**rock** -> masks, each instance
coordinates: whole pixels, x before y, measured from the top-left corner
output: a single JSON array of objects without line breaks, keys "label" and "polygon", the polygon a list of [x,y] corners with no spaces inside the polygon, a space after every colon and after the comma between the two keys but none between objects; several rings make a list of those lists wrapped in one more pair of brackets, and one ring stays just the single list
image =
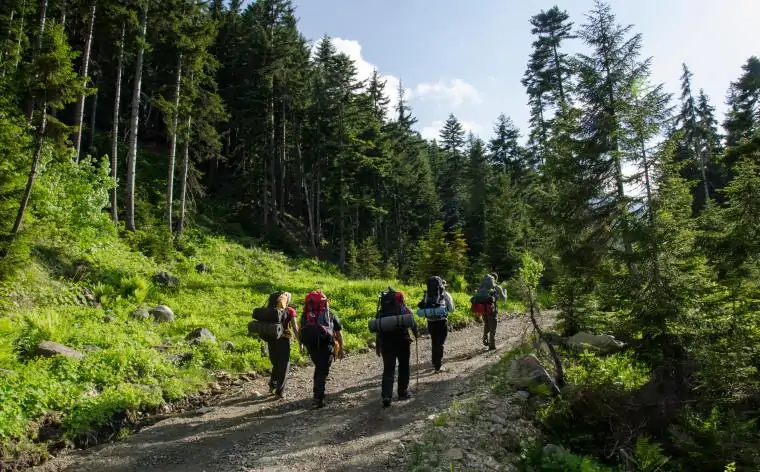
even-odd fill
[{"label": "rock", "polygon": [[155,307],[149,312],[153,315],[155,322],[174,322],[174,314],[171,308],[165,305],[159,305]]},{"label": "rock", "polygon": [[617,340],[612,336],[607,334],[601,335],[596,335],[586,332],[579,332],[567,340],[566,344],[570,347],[577,350],[588,349],[596,351],[603,354],[607,354],[619,351],[625,346],[625,344]]},{"label": "rock", "polygon": [[218,382],[214,382],[209,385],[209,391],[210,389],[213,393],[217,393],[222,391],[222,389]]},{"label": "rock", "polygon": [[253,395],[254,398],[258,399],[263,398],[263,395],[258,391],[254,391],[252,395]]},{"label": "rock", "polygon": [[172,362],[179,364],[192,360],[193,356],[192,352],[188,352],[184,353],[175,354],[168,356],[168,359]]},{"label": "rock", "polygon": [[523,390],[519,390],[516,392],[516,396],[522,399],[529,399],[531,395],[530,394],[529,392]]},{"label": "rock", "polygon": [[130,318],[142,321],[147,320],[150,316],[150,308],[146,306],[139,306],[130,314]]},{"label": "rock", "polygon": [[462,460],[464,457],[464,451],[460,448],[453,448],[446,451],[443,455],[443,457],[448,460],[455,461]]},{"label": "rock", "polygon": [[432,414],[427,417],[428,420],[433,421],[437,418],[437,415],[436,414]]},{"label": "rock", "polygon": [[375,349],[376,347],[376,343],[374,341],[370,341],[367,346],[368,346],[369,349]]},{"label": "rock", "polygon": [[508,371],[508,375],[512,380],[518,389],[531,389],[543,385],[547,386],[552,393],[558,394],[559,390],[551,377],[534,354],[530,354],[511,361]]},{"label": "rock", "polygon": [[196,413],[203,414],[213,411],[213,408],[204,406],[196,410]]},{"label": "rock", "polygon": [[58,355],[60,355],[74,359],[82,359],[85,355],[78,350],[67,347],[61,344],[50,341],[41,341],[36,348],[36,353],[41,356],[46,357],[52,357]]},{"label": "rock", "polygon": [[84,346],[84,350],[88,353],[91,353],[100,351],[104,350],[100,347],[95,345],[89,344]]},{"label": "rock", "polygon": [[198,273],[211,272],[211,267],[208,265],[204,263],[200,263],[195,266],[196,273],[197,272]]},{"label": "rock", "polygon": [[553,444],[546,444],[543,448],[543,454],[547,456],[554,457],[562,457],[568,454],[567,450],[560,446]]},{"label": "rock", "polygon": [[220,346],[222,350],[227,351],[233,351],[235,347],[234,345],[235,344],[230,341],[224,341]]},{"label": "rock", "polygon": [[157,273],[153,278],[154,282],[159,285],[162,285],[168,287],[177,287],[179,284],[179,279],[167,272],[163,271]]},{"label": "rock", "polygon": [[497,424],[501,425],[505,425],[506,424],[506,420],[498,415],[496,414],[492,414],[491,418],[491,422]]},{"label": "rock", "polygon": [[115,319],[114,317],[110,315],[107,315],[102,318],[102,322],[108,324],[106,323],[111,323],[115,321]]},{"label": "rock", "polygon": [[202,342],[211,342],[215,343],[216,339],[212,332],[203,326],[202,328],[198,328],[193,331],[186,336],[186,340],[190,341],[192,345],[193,344],[198,344]]}]

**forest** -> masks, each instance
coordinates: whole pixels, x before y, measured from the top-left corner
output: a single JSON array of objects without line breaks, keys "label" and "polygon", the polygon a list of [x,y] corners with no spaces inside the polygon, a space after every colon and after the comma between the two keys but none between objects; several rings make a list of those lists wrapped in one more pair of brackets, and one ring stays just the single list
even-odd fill
[{"label": "forest", "polygon": [[[641,54],[645,38],[601,0],[588,12],[567,12],[559,5],[526,18],[534,38],[522,81],[531,109],[529,129],[518,130],[506,111],[495,119],[491,136],[475,136],[451,113],[434,141],[422,139],[403,86],[389,91],[377,70],[367,81],[359,80],[355,64],[326,37],[311,40],[298,31],[297,6],[290,0],[127,0],[1,0],[0,13],[0,255],[0,358],[22,365],[30,342],[51,333],[50,313],[60,291],[89,287],[103,310],[128,312],[137,301],[161,298],[149,281],[150,271],[201,253],[243,259],[230,244],[282,252],[346,280],[398,280],[418,286],[431,274],[441,274],[459,294],[468,291],[486,271],[496,271],[512,292],[526,254],[543,264],[540,299],[559,310],[558,334],[569,336],[580,331],[613,333],[630,348],[604,369],[642,368],[651,374],[641,386],[608,382],[598,362],[567,353],[566,364],[589,369],[583,382],[543,413],[546,434],[612,465],[622,462],[616,451],[646,441],[668,464],[634,470],[745,470],[760,468],[760,202],[760,58],[748,57],[722,97],[708,97],[684,63],[680,90],[672,92],[651,79],[651,59]],[[45,397],[34,409],[19,402],[0,413],[0,439],[9,458],[29,422],[65,400]],[[42,390],[21,378],[0,374],[0,397],[5,405],[22,392]],[[101,422],[80,412],[76,435]],[[715,100],[726,100],[726,116],[715,116]],[[569,54],[569,44],[583,44],[584,53]],[[60,317],[77,317],[81,306]],[[45,277],[30,268],[43,264]]]}]

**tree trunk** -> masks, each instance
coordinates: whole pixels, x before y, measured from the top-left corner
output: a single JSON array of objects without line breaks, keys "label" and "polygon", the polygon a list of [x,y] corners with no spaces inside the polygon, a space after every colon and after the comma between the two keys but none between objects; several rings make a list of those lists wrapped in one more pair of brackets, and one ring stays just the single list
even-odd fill
[{"label": "tree trunk", "polygon": [[37,140],[32,165],[16,219],[13,227],[11,231],[11,237],[15,237],[22,228],[25,214],[30,198],[31,193],[36,179],[40,162],[44,143],[44,139],[47,123],[47,97],[43,94],[40,123],[37,133]]},{"label": "tree trunk", "polygon": [[98,95],[99,95],[97,91],[100,80],[95,78],[94,87],[96,90],[96,94],[93,94],[92,100],[90,120],[90,130],[88,148],[90,155],[96,155],[95,144],[96,122],[97,115]]},{"label": "tree trunk", "polygon": [[189,154],[191,119],[191,115],[188,115],[187,122],[187,135],[185,139],[184,146],[181,174],[180,203],[180,212],[177,233],[181,236],[183,232],[185,223],[187,188],[187,182],[189,167]]},{"label": "tree trunk", "polygon": [[[85,45],[82,69],[81,74],[84,81],[84,87],[86,87],[89,80],[88,76],[90,57],[92,46],[97,0],[94,0],[90,6],[90,14],[87,37]],[[75,160],[78,164],[81,154],[82,131],[86,94],[83,92],[79,99],[76,111],[75,125],[77,128],[75,136]],[[64,5],[64,13],[65,11],[65,3]]]},{"label": "tree trunk", "polygon": [[287,176],[286,172],[287,168],[286,164],[287,160],[286,126],[287,121],[286,118],[286,109],[284,100],[281,100],[281,135],[280,172],[280,187],[279,210],[281,213],[285,213],[285,209],[287,190],[286,180]]},{"label": "tree trunk", "polygon": [[[44,33],[46,20],[47,0],[40,0],[39,13],[39,19],[40,25],[38,35],[36,39],[33,55],[33,60],[36,59],[41,49],[42,44],[42,40]],[[36,97],[32,96],[28,105],[27,114],[28,122],[31,124],[36,102]]]},{"label": "tree trunk", "polygon": [[641,138],[640,143],[641,152],[644,168],[645,185],[647,200],[647,210],[650,227],[652,231],[652,243],[654,255],[653,259],[654,263],[655,280],[659,287],[661,279],[660,275],[658,238],[655,225],[655,218],[653,206],[653,193],[651,187],[649,161],[646,152],[646,146],[644,140]]},{"label": "tree trunk", "polygon": [[126,211],[126,228],[130,231],[135,231],[135,225],[134,212],[135,204],[134,200],[135,190],[135,178],[137,154],[137,139],[139,123],[139,111],[144,50],[144,42],[146,38],[147,30],[147,22],[148,8],[146,4],[142,12],[141,19],[141,33],[138,42],[138,46],[135,69],[134,84],[131,108],[131,116],[129,132],[129,145],[127,159],[127,186],[125,199]]},{"label": "tree trunk", "polygon": [[[530,316],[531,322],[539,337],[539,342],[544,342],[547,346],[555,366],[555,384],[559,389],[563,388],[565,384],[564,371],[563,365],[561,360],[553,345],[551,343],[547,342],[541,329],[536,319],[536,314],[540,314],[532,289],[528,287],[529,302]],[[552,394],[559,394],[559,391],[556,391]]]},{"label": "tree trunk", "polygon": [[60,24],[64,26],[66,22],[67,4],[66,0],[62,0],[61,10],[60,15]]},{"label": "tree trunk", "polygon": [[[563,104],[565,103],[565,96],[562,78],[562,74],[556,42],[553,41],[553,52],[555,61],[556,69],[555,73],[559,91],[560,99],[560,103]],[[554,41],[554,34],[552,31],[552,38]]]},{"label": "tree trunk", "polygon": [[175,89],[175,97],[172,121],[171,140],[171,145],[168,165],[166,203],[165,214],[168,230],[170,234],[173,232],[172,217],[173,195],[173,190],[175,166],[179,113],[179,106],[181,90],[182,64],[183,57],[181,52],[178,58],[177,67]]},{"label": "tree trunk", "polygon": [[274,101],[274,87],[273,82],[270,85],[270,95],[268,105],[269,156],[270,201],[271,205],[272,221],[276,227],[278,223],[277,192],[276,165],[277,158],[275,142],[276,143]]},{"label": "tree trunk", "polygon": [[14,65],[14,73],[18,68],[21,56],[22,40],[24,33],[24,24],[26,12],[26,0],[22,1],[22,6],[20,22],[20,27],[17,34],[15,62]]},{"label": "tree trunk", "polygon": [[[117,64],[117,73],[115,89],[115,94],[113,118],[111,162],[112,176],[116,183],[118,177],[117,170],[117,165],[119,127],[120,105],[124,53],[124,46],[126,27],[126,23],[123,19],[121,37],[119,45],[119,54]],[[116,184],[112,191],[112,209],[111,207],[112,218],[115,224],[118,224],[117,188]]]}]

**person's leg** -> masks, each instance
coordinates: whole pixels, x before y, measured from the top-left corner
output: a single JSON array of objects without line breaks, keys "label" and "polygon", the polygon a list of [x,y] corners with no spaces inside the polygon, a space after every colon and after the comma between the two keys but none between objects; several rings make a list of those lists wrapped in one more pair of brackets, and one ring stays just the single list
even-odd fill
[{"label": "person's leg", "polygon": [[398,395],[401,400],[408,398],[409,394],[408,389],[410,381],[410,362],[411,352],[410,343],[404,341],[398,348],[397,354],[398,362]]},{"label": "person's leg", "polygon": [[381,396],[385,405],[389,405],[392,397],[393,388],[395,373],[397,354],[397,346],[389,342],[385,342],[382,348],[383,368],[383,372],[381,390]]},{"label": "person's leg", "polygon": [[431,361],[433,368],[437,370],[440,366],[437,361],[438,356],[437,355],[439,340],[437,327],[438,323],[437,322],[429,321],[428,324],[428,331],[430,335],[431,343]]},{"label": "person's leg", "polygon": [[488,346],[488,338],[490,330],[489,313],[485,313],[482,315],[483,327],[483,337],[482,342],[484,346]]},{"label": "person's leg", "polygon": [[312,359],[315,365],[313,393],[315,404],[319,407],[324,406],[324,401],[326,385],[326,381],[329,374],[329,370],[331,361],[331,354],[327,345],[320,345],[314,352]]},{"label": "person's leg", "polygon": [[272,365],[269,382],[268,385],[271,393],[273,393],[277,386],[277,374],[278,368],[277,345],[276,340],[267,340],[267,346],[268,356]]},{"label": "person's leg", "polygon": [[278,363],[276,381],[276,389],[275,394],[281,396],[284,390],[290,366],[290,340],[287,338],[283,338],[277,341],[276,346]]},{"label": "person's leg", "polygon": [[495,339],[497,324],[497,313],[494,309],[490,316],[489,341],[489,350],[494,350],[496,347]]},{"label": "person's leg", "polygon": [[443,353],[443,346],[447,332],[446,321],[437,321],[429,323],[428,327],[431,336],[432,352],[432,363],[435,370],[439,371],[441,368]]}]

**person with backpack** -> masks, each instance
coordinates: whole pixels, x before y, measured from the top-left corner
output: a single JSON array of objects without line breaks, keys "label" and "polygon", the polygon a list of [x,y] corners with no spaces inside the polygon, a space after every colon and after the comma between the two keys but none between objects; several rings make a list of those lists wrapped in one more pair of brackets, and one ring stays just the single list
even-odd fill
[{"label": "person with backpack", "polygon": [[318,408],[325,407],[325,398],[326,382],[332,362],[336,356],[343,358],[343,341],[341,333],[341,323],[337,316],[330,311],[327,298],[322,291],[314,291],[307,293],[301,318],[301,332],[300,340],[302,351],[305,346],[315,367],[313,381],[313,407]]},{"label": "person with backpack", "polygon": [[425,317],[428,323],[427,325],[431,340],[432,353],[431,358],[435,373],[439,373],[445,370],[442,365],[444,346],[448,332],[448,314],[454,311],[454,305],[452,297],[446,290],[447,285],[445,280],[438,276],[431,276],[427,282],[427,288],[424,294],[423,299],[418,305],[419,308],[418,313]]},{"label": "person with backpack", "polygon": [[253,331],[258,333],[261,339],[267,343],[268,351],[268,356],[272,365],[269,382],[270,393],[278,399],[282,399],[285,386],[290,367],[290,350],[291,338],[299,335],[299,330],[296,311],[291,305],[292,293],[279,291],[269,295],[267,302],[263,307],[254,310]]},{"label": "person with backpack", "polygon": [[[402,401],[411,398],[409,393],[411,345],[412,341],[408,328],[401,327],[388,331],[378,331],[376,335],[376,354],[383,359],[383,371],[381,391],[382,402],[384,407],[390,407],[392,400],[393,388],[396,366],[398,362],[398,398]],[[376,319],[381,319],[387,317],[404,317],[409,321],[408,325],[411,329],[416,341],[419,335],[418,328],[411,311],[405,304],[404,294],[389,287],[386,291],[381,294]]]},{"label": "person with backpack", "polygon": [[498,312],[496,304],[496,300],[506,300],[506,291],[497,284],[498,276],[496,273],[490,273],[485,276],[474,298],[474,307],[477,303],[486,308],[482,309],[484,329],[482,342],[490,350],[496,350],[495,340]]}]

